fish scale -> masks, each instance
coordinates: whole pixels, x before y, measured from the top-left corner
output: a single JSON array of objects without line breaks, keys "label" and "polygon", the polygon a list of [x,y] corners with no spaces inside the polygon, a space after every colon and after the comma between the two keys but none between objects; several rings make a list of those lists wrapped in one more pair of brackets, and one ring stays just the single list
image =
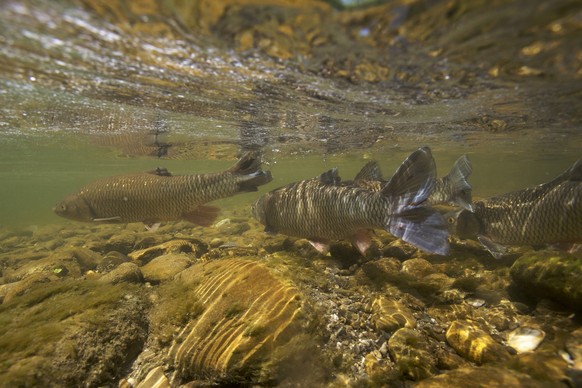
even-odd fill
[{"label": "fish scale", "polygon": [[550,190],[541,198],[538,190],[521,191],[511,195],[492,198],[486,201],[475,203],[475,213],[483,225],[483,233],[500,244],[515,245],[536,245],[548,242],[576,242],[582,238],[582,185],[578,182],[571,182],[567,181]]},{"label": "fish scale", "polygon": [[533,187],[527,188],[474,203],[474,212],[464,210],[449,218],[452,231],[462,239],[478,239],[489,251],[494,257],[499,258],[507,251],[504,245],[537,245],[559,243],[573,243],[582,242],[582,158],[570,168],[550,182]]},{"label": "fish scale", "polygon": [[100,180],[85,187],[78,195],[89,204],[96,218],[121,217],[122,222],[132,222],[148,220],[157,221],[177,220],[184,214],[201,204],[227,196],[237,192],[237,179],[228,173],[176,176],[170,177],[147,174],[138,174],[131,176],[110,177],[104,186]]},{"label": "fish scale", "polygon": [[268,183],[272,180],[270,172],[260,170],[260,159],[252,153],[247,153],[232,167],[228,170],[216,173],[173,176],[164,169],[159,168],[152,172],[109,177],[89,183],[78,192],[69,196],[55,207],[54,211],[61,216],[78,221],[97,222],[118,222],[127,223],[136,222],[152,223],[184,219],[205,226],[210,225],[218,214],[218,208],[203,205],[211,201],[231,196],[241,192],[256,191],[258,186]]},{"label": "fish scale", "polygon": [[295,226],[301,224],[301,233],[315,240],[324,238],[339,239],[348,238],[351,230],[359,228],[382,228],[387,221],[385,216],[386,212],[379,211],[388,207],[388,203],[381,195],[356,188],[327,186],[315,180],[298,182],[288,187],[283,191],[273,194],[272,200],[282,205],[276,208],[270,207],[266,217],[276,225],[279,232],[289,234],[295,234],[299,232]]},{"label": "fish scale", "polygon": [[363,255],[372,243],[369,233],[371,229],[381,228],[428,252],[442,254],[446,254],[449,248],[447,239],[448,235],[447,227],[441,215],[433,209],[422,205],[430,193],[434,185],[436,167],[429,148],[423,147],[414,152],[404,161],[390,180],[378,192],[350,184],[342,184],[335,168],[316,178],[293,183],[269,192],[257,200],[253,206],[253,214],[265,227],[265,231],[272,233],[280,233],[309,239],[314,247],[323,253],[327,251],[330,240],[349,239]]}]

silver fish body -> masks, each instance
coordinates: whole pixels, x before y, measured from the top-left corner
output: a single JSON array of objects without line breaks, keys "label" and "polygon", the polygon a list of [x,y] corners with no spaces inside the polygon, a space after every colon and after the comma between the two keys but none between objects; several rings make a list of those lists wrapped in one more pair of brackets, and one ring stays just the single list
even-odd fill
[{"label": "silver fish body", "polygon": [[[459,206],[472,211],[472,189],[467,180],[472,171],[472,166],[467,156],[463,155],[457,159],[449,173],[445,177],[435,179],[435,184],[427,200],[427,204],[431,205],[446,204],[451,204]],[[352,184],[359,187],[374,191],[380,191],[386,182],[382,178],[381,171],[376,161],[369,161],[356,176]]]},{"label": "silver fish body", "polygon": [[552,181],[541,185],[520,190],[474,203],[474,212],[463,210],[451,221],[453,228],[452,232],[463,239],[478,239],[496,257],[501,257],[505,251],[505,245],[536,245],[566,242],[570,243],[582,241],[582,158],[568,170]]},{"label": "silver fish body", "polygon": [[208,202],[231,196],[241,192],[256,191],[258,186],[267,183],[272,179],[270,173],[260,170],[260,159],[249,153],[244,156],[229,170],[217,173],[173,176],[164,169],[159,169],[153,172],[132,174],[109,177],[90,183],[55,206],[54,210],[57,215],[78,221],[93,222],[116,222],[121,223],[142,222],[147,224],[184,219],[202,225],[210,225],[218,214],[219,208],[204,205]]},{"label": "silver fish body", "polygon": [[264,225],[267,232],[280,233],[309,239],[313,243],[327,244],[331,240],[350,239],[364,254],[368,245],[366,233],[371,229],[381,228],[429,252],[444,254],[448,252],[448,233],[446,223],[440,214],[430,208],[417,205],[425,200],[434,185],[435,166],[430,150],[426,147],[418,150],[405,160],[391,180],[379,191],[371,191],[357,186],[336,184],[335,175],[329,180],[330,174],[323,174],[322,178],[300,181],[272,191],[259,198],[253,206],[254,216]]}]

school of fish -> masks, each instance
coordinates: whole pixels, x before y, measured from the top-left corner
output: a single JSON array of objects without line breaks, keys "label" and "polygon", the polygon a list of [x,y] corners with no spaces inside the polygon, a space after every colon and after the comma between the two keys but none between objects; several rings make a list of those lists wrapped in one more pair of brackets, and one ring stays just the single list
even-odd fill
[{"label": "school of fish", "polygon": [[[582,158],[552,181],[537,186],[474,202],[471,187],[467,180],[473,169],[467,155],[460,156],[446,176],[437,179],[435,162],[429,147],[422,147],[411,153],[388,180],[384,180],[378,162],[369,161],[351,181],[342,181],[337,170],[332,169],[314,178],[291,183],[262,195],[252,206],[253,216],[264,225],[266,233],[278,233],[307,239],[319,252],[326,253],[332,240],[349,240],[364,256],[372,243],[371,234],[374,229],[382,229],[428,253],[446,255],[450,252],[449,235],[453,234],[461,239],[476,239],[496,258],[503,257],[508,246],[582,242]],[[261,159],[256,153],[246,153],[231,169],[216,173],[174,176],[162,167],[150,172],[109,177],[90,183],[55,206],[54,210],[57,215],[77,221],[114,223],[141,222],[148,225],[166,221],[185,220],[204,226],[211,226],[221,209],[206,203],[243,192],[255,191],[272,180],[271,172],[261,170]],[[451,205],[459,209],[444,214],[434,205]]]}]

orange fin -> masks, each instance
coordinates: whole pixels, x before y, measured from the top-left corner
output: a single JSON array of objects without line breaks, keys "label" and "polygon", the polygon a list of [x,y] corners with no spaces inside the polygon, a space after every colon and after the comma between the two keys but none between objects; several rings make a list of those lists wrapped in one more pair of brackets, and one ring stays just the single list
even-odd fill
[{"label": "orange fin", "polygon": [[329,243],[321,241],[318,241],[308,240],[311,245],[319,252],[324,255],[326,255],[329,251]]},{"label": "orange fin", "polygon": [[210,206],[200,205],[195,209],[187,213],[183,214],[182,218],[192,223],[206,227],[211,226],[220,212],[220,208],[214,206]]},{"label": "orange fin", "polygon": [[353,246],[355,246],[364,257],[367,250],[368,250],[372,243],[370,235],[370,231],[364,229],[358,231],[353,237],[352,242]]}]

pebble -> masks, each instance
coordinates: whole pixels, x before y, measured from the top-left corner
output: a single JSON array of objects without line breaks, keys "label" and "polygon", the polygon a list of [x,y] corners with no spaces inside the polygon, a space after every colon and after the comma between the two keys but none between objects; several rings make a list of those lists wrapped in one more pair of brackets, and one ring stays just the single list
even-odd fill
[{"label": "pebble", "polygon": [[129,262],[121,264],[116,268],[110,272],[102,276],[98,281],[113,284],[124,282],[131,283],[142,283],[144,279],[140,269],[137,264]]},{"label": "pebble", "polygon": [[519,327],[508,334],[507,344],[517,351],[518,354],[528,352],[535,350],[544,339],[546,334],[540,329],[528,327]]}]

